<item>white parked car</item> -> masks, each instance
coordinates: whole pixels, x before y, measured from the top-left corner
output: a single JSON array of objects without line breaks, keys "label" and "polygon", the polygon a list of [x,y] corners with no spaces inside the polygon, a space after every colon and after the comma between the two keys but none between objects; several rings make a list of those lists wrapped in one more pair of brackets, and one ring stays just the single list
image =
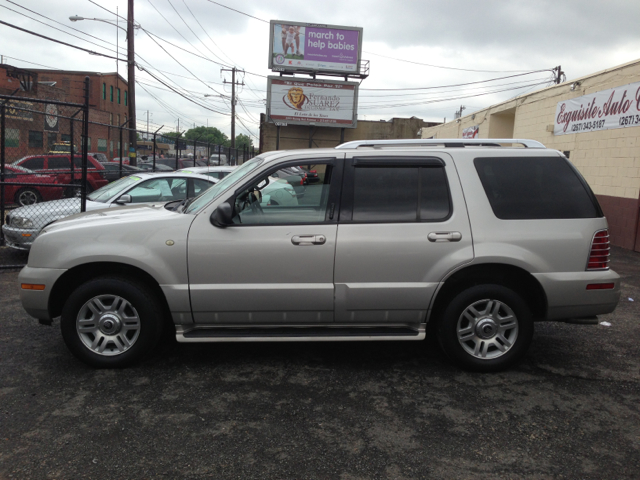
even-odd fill
[{"label": "white parked car", "polygon": [[[211,177],[190,173],[177,174],[173,172],[169,173],[141,173],[121,178],[98,189],[87,196],[86,211],[91,211],[133,204],[155,204],[195,197],[215,184],[218,180]],[[11,211],[7,216],[2,229],[7,246],[22,250],[29,250],[31,246],[44,227],[58,220],[81,212],[81,199],[76,197],[45,202],[21,207]]]}]

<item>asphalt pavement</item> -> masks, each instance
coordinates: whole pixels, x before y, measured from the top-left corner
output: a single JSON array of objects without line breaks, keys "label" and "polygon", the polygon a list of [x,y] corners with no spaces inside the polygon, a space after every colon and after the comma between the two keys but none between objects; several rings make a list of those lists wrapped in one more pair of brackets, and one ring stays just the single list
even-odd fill
[{"label": "asphalt pavement", "polygon": [[597,327],[554,323],[538,324],[532,346],[523,363],[507,372],[483,375],[463,372],[449,364],[433,342],[216,344],[179,345],[156,354],[137,367],[124,370],[94,370],[77,361],[64,346],[57,322],[51,327],[41,326],[22,310],[18,296],[17,271],[0,271],[0,479],[131,479],[152,478],[219,479],[435,479],[494,478],[640,479],[640,331],[638,309],[640,298],[640,254],[613,248],[613,268],[623,276],[621,301],[615,313],[601,317]]}]

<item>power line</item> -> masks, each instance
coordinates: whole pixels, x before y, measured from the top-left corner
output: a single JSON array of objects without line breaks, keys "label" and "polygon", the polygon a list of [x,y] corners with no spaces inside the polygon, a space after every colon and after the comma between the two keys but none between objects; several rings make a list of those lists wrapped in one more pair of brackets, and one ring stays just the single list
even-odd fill
[{"label": "power line", "polygon": [[90,54],[107,58],[114,60],[125,61],[126,63],[126,59],[122,59],[109,55],[97,52],[81,47],[70,44],[32,31],[27,29],[22,28],[4,21],[0,20],[0,24],[5,25],[9,27],[29,34],[35,36],[48,40],[52,42],[60,44],[79,50],[83,51]]},{"label": "power line", "polygon": [[208,1],[219,6],[235,12],[240,14],[257,20],[266,23],[270,23],[269,21],[262,19],[243,12],[211,0],[206,0]]},{"label": "power line", "polygon": [[424,63],[401,59],[371,52],[364,51],[362,52],[368,54],[401,62],[430,67],[435,68],[451,70],[471,72],[484,73],[515,73],[526,72],[529,70],[507,70],[503,71],[493,70],[480,70],[451,67]]}]

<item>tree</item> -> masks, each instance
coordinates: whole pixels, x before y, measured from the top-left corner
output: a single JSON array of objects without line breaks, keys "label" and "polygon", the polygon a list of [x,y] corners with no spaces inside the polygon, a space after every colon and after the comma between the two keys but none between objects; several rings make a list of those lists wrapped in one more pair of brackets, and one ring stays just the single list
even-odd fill
[{"label": "tree", "polygon": [[243,134],[240,134],[236,136],[236,148],[240,150],[244,149],[245,145],[248,151],[249,150],[253,147],[253,142],[251,138],[247,135]]},{"label": "tree", "polygon": [[230,144],[229,138],[222,132],[218,129],[214,127],[199,126],[198,127],[187,130],[182,137],[191,140],[197,139],[199,144],[201,143],[209,143],[217,145],[229,146]]}]

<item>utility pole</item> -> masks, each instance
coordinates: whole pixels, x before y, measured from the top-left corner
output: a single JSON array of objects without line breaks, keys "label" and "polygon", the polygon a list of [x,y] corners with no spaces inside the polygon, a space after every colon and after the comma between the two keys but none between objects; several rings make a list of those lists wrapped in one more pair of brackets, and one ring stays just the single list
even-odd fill
[{"label": "utility pole", "polygon": [[134,0],[128,0],[127,34],[128,46],[128,86],[129,136],[129,145],[130,149],[129,156],[131,166],[137,166],[137,161],[136,157],[137,147],[136,117],[135,100],[135,61],[134,38]]},{"label": "utility pole", "polygon": [[[231,148],[235,148],[235,111],[236,99],[235,86],[237,85],[244,86],[244,82],[240,83],[237,83],[235,78],[237,69],[234,67],[231,69],[222,69],[222,71],[232,71],[232,78],[231,85],[232,89],[231,102]],[[228,83],[225,78],[224,83]]]},{"label": "utility pole", "polygon": [[562,79],[565,75],[565,74],[562,70],[560,65],[556,67],[551,71],[557,72],[556,73],[555,83],[556,85],[561,83]]}]

